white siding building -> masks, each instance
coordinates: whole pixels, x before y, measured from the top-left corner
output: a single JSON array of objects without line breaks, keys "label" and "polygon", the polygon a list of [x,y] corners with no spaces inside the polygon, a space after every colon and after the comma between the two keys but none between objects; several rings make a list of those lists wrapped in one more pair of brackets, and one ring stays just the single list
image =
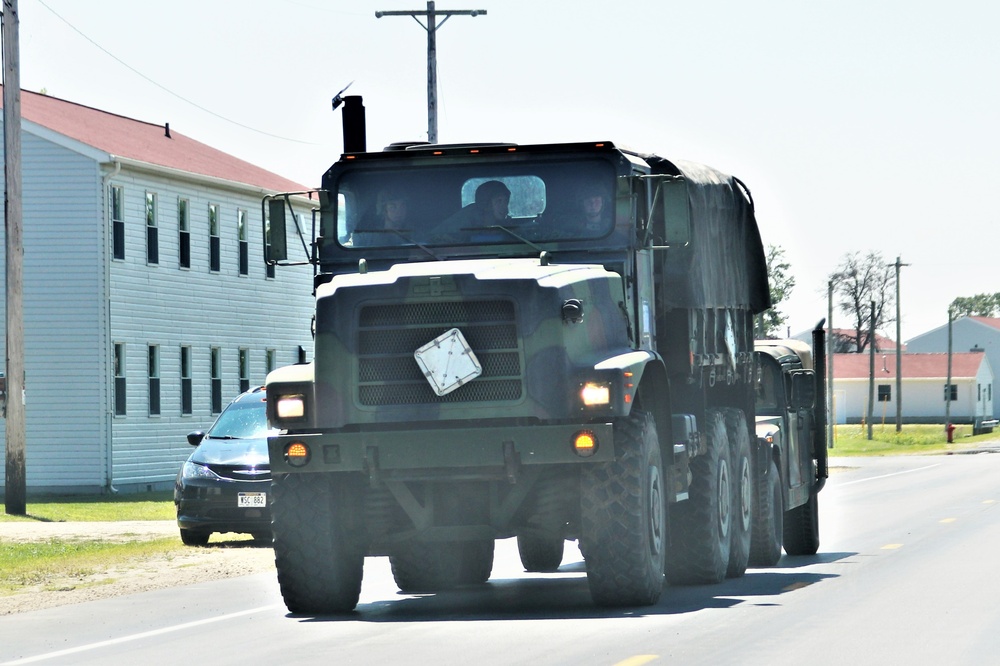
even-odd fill
[{"label": "white siding building", "polygon": [[[948,371],[948,355],[944,353],[905,353],[901,355],[902,377],[902,416],[905,423],[945,423],[945,402]],[[951,422],[978,425],[993,418],[993,374],[988,358],[982,353],[952,353],[951,384],[949,414]],[[845,353],[833,355],[834,419],[836,423],[859,423],[867,414],[869,398],[870,359],[868,354]],[[875,400],[873,410],[873,422],[895,422],[897,398],[896,392],[895,353],[875,355]]]},{"label": "white siding building", "polygon": [[[1000,318],[976,317],[962,317],[952,322],[952,352],[981,351],[985,354],[995,372],[1000,370]],[[944,325],[915,337],[907,343],[907,350],[915,352],[948,352],[948,326]],[[1000,397],[994,393],[992,407],[994,416],[1000,416]]]},{"label": "white siding building", "polygon": [[[207,428],[224,405],[247,386],[263,383],[268,370],[297,361],[300,346],[311,357],[312,272],[309,266],[268,270],[263,261],[264,231],[260,201],[266,193],[309,189],[162,127],[42,95],[22,92],[25,388],[26,408],[26,464],[28,492],[164,489],[170,487],[181,463],[191,451],[184,435],[193,430]],[[298,213],[308,215],[308,201],[301,200]]]}]

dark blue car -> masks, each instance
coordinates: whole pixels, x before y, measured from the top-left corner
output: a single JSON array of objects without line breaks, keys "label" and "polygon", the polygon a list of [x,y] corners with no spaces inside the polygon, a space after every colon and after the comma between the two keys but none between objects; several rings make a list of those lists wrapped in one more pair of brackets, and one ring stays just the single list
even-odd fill
[{"label": "dark blue car", "polygon": [[224,409],[208,432],[195,431],[187,435],[189,443],[197,447],[182,467],[175,481],[174,500],[177,511],[177,521],[183,543],[194,546],[207,544],[211,534],[228,532],[249,533],[258,541],[271,541],[271,532],[268,496],[271,481],[267,447],[266,393],[262,386],[241,394]]}]

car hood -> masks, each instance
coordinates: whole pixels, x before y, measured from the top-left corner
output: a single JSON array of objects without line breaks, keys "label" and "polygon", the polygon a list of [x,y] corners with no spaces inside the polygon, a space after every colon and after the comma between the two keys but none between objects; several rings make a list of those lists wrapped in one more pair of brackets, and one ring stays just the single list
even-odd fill
[{"label": "car hood", "polygon": [[266,467],[268,462],[267,438],[227,439],[217,439],[206,436],[189,458],[190,461],[209,465],[236,465]]}]

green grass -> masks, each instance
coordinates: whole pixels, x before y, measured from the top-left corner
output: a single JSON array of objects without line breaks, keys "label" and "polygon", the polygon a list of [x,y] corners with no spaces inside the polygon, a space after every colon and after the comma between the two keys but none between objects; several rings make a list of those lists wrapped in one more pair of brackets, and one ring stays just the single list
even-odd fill
[{"label": "green grass", "polygon": [[64,585],[66,581],[76,581],[118,565],[134,563],[184,549],[177,538],[165,538],[153,540],[126,542],[122,543],[88,540],[63,540],[57,539],[41,542],[20,543],[0,542],[0,594],[10,594],[29,586],[41,586]]},{"label": "green grass", "polygon": [[26,516],[12,516],[0,512],[0,521],[87,522],[102,521],[149,520],[171,520],[176,518],[175,508],[172,499],[172,491],[115,495],[89,495],[83,496],[57,495],[40,497],[27,501]]},{"label": "green grass", "polygon": [[867,426],[856,424],[835,426],[835,435],[834,446],[828,453],[833,457],[846,456],[912,455],[948,453],[981,446],[989,443],[1000,444],[1000,430],[990,434],[971,436],[972,425],[957,426],[953,436],[954,443],[948,445],[943,424],[903,424],[901,432],[897,433],[894,423],[872,425],[872,440],[867,440]]}]

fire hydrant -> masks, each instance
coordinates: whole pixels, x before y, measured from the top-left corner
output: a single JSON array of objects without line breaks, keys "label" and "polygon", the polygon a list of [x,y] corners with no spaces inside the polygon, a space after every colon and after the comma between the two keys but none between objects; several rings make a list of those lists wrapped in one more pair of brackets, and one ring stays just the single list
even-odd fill
[{"label": "fire hydrant", "polygon": [[947,439],[947,443],[953,443],[953,434],[956,428],[952,423],[948,423],[946,426]]}]

